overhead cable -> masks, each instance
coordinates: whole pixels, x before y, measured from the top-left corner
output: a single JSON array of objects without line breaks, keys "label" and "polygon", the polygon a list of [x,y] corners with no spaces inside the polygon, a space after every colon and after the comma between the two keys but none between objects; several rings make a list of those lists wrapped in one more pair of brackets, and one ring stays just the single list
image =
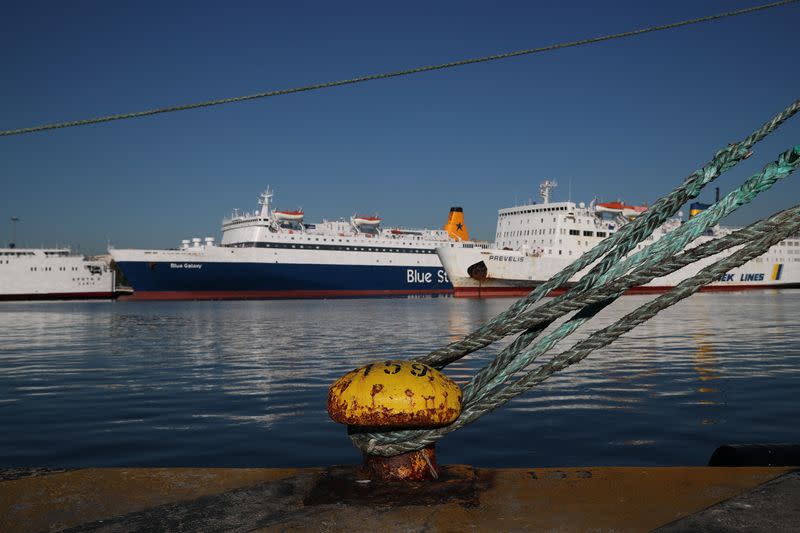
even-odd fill
[{"label": "overhead cable", "polygon": [[567,42],[536,48],[521,50],[475,58],[461,60],[440,64],[365,76],[286,89],[276,90],[235,97],[158,108],[142,111],[104,116],[95,118],[48,124],[31,127],[0,131],[0,136],[11,136],[48,130],[80,126],[127,119],[137,118],[159,114],[220,105],[329,88],[377,80],[404,76],[521,56],[630,37],[653,32],[666,30],[761,11],[795,3],[800,0],[782,0],[776,2],[663,25],[653,26],[636,30]]}]

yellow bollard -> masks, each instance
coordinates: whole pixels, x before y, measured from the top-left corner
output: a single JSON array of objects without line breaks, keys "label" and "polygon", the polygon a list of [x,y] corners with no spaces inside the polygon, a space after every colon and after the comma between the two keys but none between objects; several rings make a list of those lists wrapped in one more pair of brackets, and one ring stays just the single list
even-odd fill
[{"label": "yellow bollard", "polygon": [[[458,385],[435,369],[424,364],[408,361],[388,361],[381,363],[373,363],[347,373],[331,385],[328,396],[328,413],[334,421],[352,426],[359,430],[424,428],[437,427],[450,424],[460,416],[462,394]],[[436,478],[438,474],[434,446],[430,445],[424,449],[389,457],[364,454],[364,474],[371,479],[382,480],[420,480]]]}]

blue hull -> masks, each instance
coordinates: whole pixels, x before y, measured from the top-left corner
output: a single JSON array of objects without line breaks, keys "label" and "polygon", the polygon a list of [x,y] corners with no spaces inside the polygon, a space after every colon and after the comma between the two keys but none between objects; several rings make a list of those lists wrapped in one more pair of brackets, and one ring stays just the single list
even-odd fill
[{"label": "blue hull", "polygon": [[134,290],[133,299],[220,299],[297,298],[384,296],[415,294],[452,294],[453,288],[442,267],[342,265],[207,262],[199,263],[149,262],[123,262],[117,263]]}]

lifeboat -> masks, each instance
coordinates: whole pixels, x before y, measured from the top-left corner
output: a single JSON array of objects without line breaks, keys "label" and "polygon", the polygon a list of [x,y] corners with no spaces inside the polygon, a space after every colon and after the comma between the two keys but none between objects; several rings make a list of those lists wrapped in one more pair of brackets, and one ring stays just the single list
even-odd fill
[{"label": "lifeboat", "polygon": [[623,216],[628,217],[636,217],[647,211],[647,206],[624,206],[622,212]]},{"label": "lifeboat", "polygon": [[422,235],[422,232],[413,230],[394,229],[390,229],[390,234],[395,235]]},{"label": "lifeboat", "polygon": [[595,209],[598,212],[609,212],[617,214],[620,214],[626,206],[621,202],[609,202],[605,203],[600,203],[596,204]]},{"label": "lifeboat", "polygon": [[352,220],[353,224],[360,227],[377,227],[381,222],[381,218],[373,216],[355,216]]},{"label": "lifeboat", "polygon": [[626,217],[635,217],[640,215],[647,210],[647,206],[633,206],[627,205],[619,201],[615,202],[597,203],[594,210],[597,212],[608,212],[616,214],[620,214]]},{"label": "lifeboat", "polygon": [[273,211],[274,218],[278,220],[295,221],[302,221],[304,217],[304,212],[300,210],[294,211],[279,211]]}]

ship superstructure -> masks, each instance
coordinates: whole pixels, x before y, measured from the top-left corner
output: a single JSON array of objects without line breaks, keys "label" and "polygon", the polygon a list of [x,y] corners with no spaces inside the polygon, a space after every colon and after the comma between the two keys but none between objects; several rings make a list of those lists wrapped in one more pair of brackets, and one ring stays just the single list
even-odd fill
[{"label": "ship superstructure", "polygon": [[0,248],[0,300],[99,299],[113,298],[115,291],[115,274],[104,261],[88,260],[82,256],[72,254],[69,248]]},{"label": "ship superstructure", "polygon": [[[479,249],[464,247],[459,249],[439,248],[438,254],[454,287],[455,296],[522,296],[560,271],[590,249],[644,212],[648,206],[629,205],[621,201],[580,203],[551,201],[551,191],[558,184],[546,180],[540,187],[542,202],[500,209],[498,213],[495,247]],[[772,287],[800,287],[800,238],[792,237],[781,242],[763,255],[729,272],[719,280],[707,286],[704,290],[737,290]],[[665,277],[655,279],[631,292],[657,292],[669,289],[730,251],[690,265]],[[682,224],[681,213],[676,217],[668,220],[633,251],[639,251]],[[695,241],[694,245],[728,234],[736,228],[716,226]],[[691,216],[695,215],[707,206],[695,202],[691,207]],[[575,283],[589,268],[569,279],[569,284]]]},{"label": "ship superstructure", "polygon": [[268,189],[259,196],[259,209],[251,214],[236,211],[222,222],[222,239],[218,245],[212,237],[185,239],[177,250],[110,249],[110,253],[134,290],[134,299],[232,299],[340,297],[452,293],[452,287],[435,251],[437,247],[477,246],[471,242],[464,243],[463,214],[461,208],[451,208],[451,220],[456,219],[453,227],[446,230],[383,228],[381,219],[375,215],[353,215],[349,219],[308,223],[302,210],[278,210],[271,207],[273,193]]}]

